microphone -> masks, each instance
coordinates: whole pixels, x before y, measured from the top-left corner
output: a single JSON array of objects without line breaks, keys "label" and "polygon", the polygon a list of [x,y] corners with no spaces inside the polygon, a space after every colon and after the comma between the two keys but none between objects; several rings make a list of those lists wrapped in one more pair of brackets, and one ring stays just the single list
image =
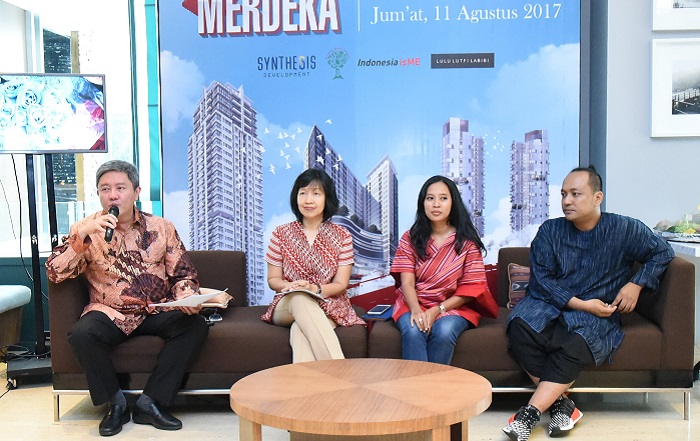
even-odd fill
[{"label": "microphone", "polygon": [[[107,227],[105,231],[105,240],[107,243],[111,242],[113,236],[114,230],[113,228],[109,227]],[[117,206],[113,205],[109,207],[108,213],[113,215],[118,218],[119,213],[119,209]]]}]

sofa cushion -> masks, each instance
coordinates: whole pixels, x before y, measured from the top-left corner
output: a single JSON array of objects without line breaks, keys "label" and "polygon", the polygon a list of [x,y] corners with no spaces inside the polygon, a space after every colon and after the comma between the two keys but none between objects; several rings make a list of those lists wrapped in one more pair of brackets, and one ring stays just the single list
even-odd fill
[{"label": "sofa cushion", "polygon": [[[452,365],[458,367],[473,371],[510,370],[519,371],[521,366],[509,356],[507,349],[508,342],[505,332],[505,325],[509,310],[500,307],[498,319],[482,318],[479,327],[464,332],[458,340],[455,349]],[[402,358],[402,348],[400,332],[392,320],[374,322],[369,337],[369,357],[376,358]]]},{"label": "sofa cushion", "polygon": [[291,359],[291,351],[289,343],[289,328],[275,326],[262,321],[260,317],[266,310],[267,306],[250,306],[246,307],[230,307],[224,310],[220,310],[222,320],[210,326],[208,335],[201,353],[189,372],[253,372],[289,363]]},{"label": "sofa cushion", "polygon": [[654,370],[660,369],[663,349],[663,334],[660,328],[649,321],[636,312],[622,315],[622,331],[624,335],[622,342],[612,358],[613,364],[605,362],[596,369],[615,371],[631,371]]},{"label": "sofa cushion", "polygon": [[[289,339],[289,328],[270,324],[259,319],[268,306],[248,306],[244,307],[231,307],[219,311],[223,319],[209,327],[209,332],[201,352],[189,371],[195,373],[250,373],[277,366],[291,363],[292,355]],[[163,340],[154,336],[140,336],[129,339],[113,349],[112,357],[118,372],[133,373],[150,372],[154,369],[157,357],[163,347]],[[346,358],[359,358],[367,356],[367,334],[365,326],[357,325],[349,327],[337,327],[336,331]]]},{"label": "sofa cushion", "polygon": [[522,266],[517,264],[512,263],[508,265],[508,276],[509,280],[508,301],[507,307],[512,308],[525,297],[530,278],[530,268],[526,266]]},{"label": "sofa cushion", "polygon": [[22,285],[0,285],[0,313],[8,311],[22,306],[30,302],[31,298],[31,289]]},{"label": "sofa cushion", "polygon": [[[495,371],[522,371],[520,365],[510,356],[506,331],[506,321],[511,310],[501,307],[497,319],[482,318],[479,327],[467,331],[462,334],[456,344],[452,365],[472,371],[484,372]],[[624,338],[618,350],[613,357],[613,364],[606,363],[596,368],[594,364],[587,366],[584,370],[630,371],[659,370],[662,351],[662,333],[659,327],[650,322],[637,313],[633,312],[622,316]],[[402,353],[400,332],[392,320],[374,322],[369,337],[369,357],[378,358],[402,358]],[[642,358],[639,354],[645,354]]]},{"label": "sofa cushion", "polygon": [[372,321],[369,334],[368,355],[371,358],[402,359],[402,350],[401,335],[393,320],[390,319],[385,321]]},{"label": "sofa cushion", "polygon": [[478,327],[467,331],[462,334],[456,345],[452,365],[473,371],[492,371],[496,370],[511,371],[518,371],[522,368],[510,355],[508,348],[508,339],[506,333],[506,322],[510,310],[500,307],[497,319],[482,318]]},{"label": "sofa cushion", "polygon": [[[127,339],[126,341],[116,346],[112,351],[111,356],[116,372],[123,373],[131,373],[152,372],[156,365],[158,355],[164,347],[164,340],[157,336],[147,335],[149,336],[139,336]],[[82,368],[77,371],[82,373]]]}]

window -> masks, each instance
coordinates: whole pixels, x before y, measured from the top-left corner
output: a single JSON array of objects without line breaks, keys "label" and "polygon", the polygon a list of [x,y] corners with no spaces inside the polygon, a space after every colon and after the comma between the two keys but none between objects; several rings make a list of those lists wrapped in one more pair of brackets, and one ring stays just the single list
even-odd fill
[{"label": "window", "polygon": [[[141,208],[159,215],[161,210],[160,135],[151,127],[153,112],[158,112],[158,103],[149,103],[149,89],[158,88],[158,72],[149,71],[146,56],[157,56],[157,52],[148,55],[146,33],[155,29],[155,6],[127,0],[101,1],[99,7],[89,0],[38,1],[34,0],[0,0],[0,56],[3,72],[54,73],[75,72],[105,74],[105,93],[108,153],[69,155],[52,154],[58,236],[66,235],[72,223],[101,208],[96,194],[94,177],[97,166],[110,159],[121,159],[133,162],[140,168]],[[4,256],[30,255],[29,220],[27,202],[26,155],[0,155],[0,190],[5,194],[0,199],[0,224],[13,227],[0,229],[0,253]],[[50,252],[49,221],[44,156],[34,156],[34,163],[39,249],[42,254]],[[132,86],[137,77],[140,83],[138,89]]]}]

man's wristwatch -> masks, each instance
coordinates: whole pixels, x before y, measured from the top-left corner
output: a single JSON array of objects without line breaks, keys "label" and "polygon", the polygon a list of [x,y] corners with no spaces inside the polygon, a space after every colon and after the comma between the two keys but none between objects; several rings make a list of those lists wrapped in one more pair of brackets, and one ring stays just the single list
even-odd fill
[{"label": "man's wristwatch", "polygon": [[317,290],[317,294],[319,295],[323,294],[322,293],[321,285],[317,283],[316,285],[318,289]]},{"label": "man's wristwatch", "polygon": [[442,303],[438,305],[439,309],[440,309],[441,313],[445,313],[446,311],[444,304],[442,304]]}]

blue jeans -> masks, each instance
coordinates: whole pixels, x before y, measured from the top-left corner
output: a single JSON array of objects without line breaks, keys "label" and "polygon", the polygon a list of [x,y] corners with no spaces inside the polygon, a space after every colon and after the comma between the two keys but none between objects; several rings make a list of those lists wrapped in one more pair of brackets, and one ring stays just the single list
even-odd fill
[{"label": "blue jeans", "polygon": [[412,313],[408,312],[400,316],[396,324],[402,335],[402,344],[403,358],[409,360],[426,361],[449,365],[453,357],[455,344],[462,333],[472,327],[471,323],[461,316],[444,316],[435,321],[429,333],[424,333],[415,325],[411,327],[410,318]]}]

